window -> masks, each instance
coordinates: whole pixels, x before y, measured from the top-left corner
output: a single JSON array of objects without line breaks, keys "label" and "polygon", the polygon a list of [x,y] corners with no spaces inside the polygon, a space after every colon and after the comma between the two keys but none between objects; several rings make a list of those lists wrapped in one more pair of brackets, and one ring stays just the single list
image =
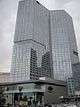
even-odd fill
[{"label": "window", "polygon": [[73,50],[73,54],[77,56],[78,56],[78,52],[74,51]]},{"label": "window", "polygon": [[36,2],[40,5],[40,4],[37,0]]}]

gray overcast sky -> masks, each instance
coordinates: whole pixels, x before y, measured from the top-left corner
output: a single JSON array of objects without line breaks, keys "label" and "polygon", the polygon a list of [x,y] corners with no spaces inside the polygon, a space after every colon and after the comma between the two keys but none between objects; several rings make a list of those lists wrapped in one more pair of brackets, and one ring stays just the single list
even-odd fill
[{"label": "gray overcast sky", "polygon": [[[16,18],[18,3],[19,0],[0,0],[0,72],[9,72],[10,70],[11,62],[12,50],[13,42],[14,34],[15,26]],[[72,16],[74,25],[75,32],[77,40],[78,47],[79,53],[79,57],[80,55],[80,0],[37,0],[44,5],[49,9],[64,9]]]}]

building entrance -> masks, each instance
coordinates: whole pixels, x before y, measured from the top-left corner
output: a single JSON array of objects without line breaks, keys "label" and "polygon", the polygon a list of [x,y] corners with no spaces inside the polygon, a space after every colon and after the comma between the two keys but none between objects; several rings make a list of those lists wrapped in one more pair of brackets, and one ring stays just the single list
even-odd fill
[{"label": "building entrance", "polygon": [[[8,99],[7,100],[9,99],[10,103],[8,101],[8,103],[6,102],[7,105],[9,106],[9,105],[13,107],[28,107],[26,106],[31,107],[38,107],[39,105],[43,105],[44,103],[44,93],[42,92],[32,92],[24,93],[20,92],[22,93],[16,93],[12,94],[14,93],[11,94],[7,94],[8,98],[7,96]],[[12,101],[10,101],[11,99]],[[11,98],[11,96],[12,96],[12,97]],[[12,105],[11,103],[12,102]]]}]

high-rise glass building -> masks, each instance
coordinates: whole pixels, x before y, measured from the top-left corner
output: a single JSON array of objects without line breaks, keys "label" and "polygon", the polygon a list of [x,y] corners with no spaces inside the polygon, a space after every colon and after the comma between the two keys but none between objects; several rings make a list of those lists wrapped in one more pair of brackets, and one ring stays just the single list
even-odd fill
[{"label": "high-rise glass building", "polygon": [[19,3],[17,17],[15,32],[14,39],[14,43],[13,52],[12,61],[11,74],[13,77],[14,81],[18,80],[16,81],[31,79],[38,79],[41,75],[41,77],[44,76],[51,77],[52,73],[50,72],[52,72],[51,60],[50,50],[49,41],[49,10],[47,9],[38,2],[39,1],[33,0],[23,0],[25,1],[20,1]]},{"label": "high-rise glass building", "polygon": [[79,59],[77,49],[76,41],[73,25],[72,18],[68,13],[63,10],[57,10],[53,11],[50,11],[50,29],[51,33],[50,37],[51,35],[52,50],[53,66],[54,77],[55,79],[64,80],[73,76],[73,72],[72,68],[73,64],[78,63],[79,61]]},{"label": "high-rise glass building", "polygon": [[40,77],[48,77],[60,80],[65,80],[69,77],[72,77],[73,73],[72,72],[72,65],[79,62],[77,50],[76,42],[73,25],[72,19],[70,15],[63,10],[56,10],[51,11],[47,9],[37,1],[35,0],[24,0],[19,2],[17,17],[16,24],[14,39],[13,55],[12,58],[11,75],[13,79],[13,81],[22,81],[30,79],[37,79]]}]

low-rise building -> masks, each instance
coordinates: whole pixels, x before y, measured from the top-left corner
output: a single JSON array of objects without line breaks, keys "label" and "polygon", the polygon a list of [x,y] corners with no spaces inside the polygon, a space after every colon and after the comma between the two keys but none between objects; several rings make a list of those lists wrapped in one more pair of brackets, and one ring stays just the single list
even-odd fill
[{"label": "low-rise building", "polygon": [[10,77],[10,73],[8,72],[6,72],[2,73],[4,72],[0,73],[0,83],[10,82],[9,81]]},{"label": "low-rise building", "polygon": [[6,99],[6,104],[15,105],[17,101],[18,105],[21,101],[25,101],[23,100],[22,99],[26,98],[26,103],[28,104],[30,100],[31,105],[37,104],[36,105],[40,103],[45,104],[59,103],[59,99],[62,95],[63,96],[65,97],[67,93],[66,88],[66,83],[62,81],[56,80],[30,80],[28,81],[18,82],[14,83],[16,82],[10,83],[12,82],[8,83],[4,83],[0,84],[0,88],[2,86],[4,87],[4,91]]}]

